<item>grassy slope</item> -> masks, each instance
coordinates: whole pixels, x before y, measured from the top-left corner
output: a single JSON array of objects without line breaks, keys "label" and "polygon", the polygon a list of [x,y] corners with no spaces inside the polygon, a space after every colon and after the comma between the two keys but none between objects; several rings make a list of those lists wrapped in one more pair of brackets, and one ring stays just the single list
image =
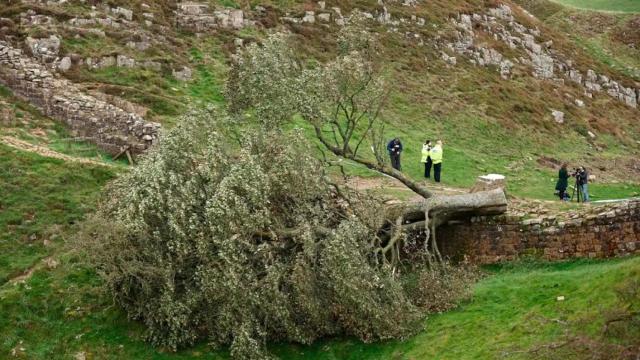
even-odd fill
[{"label": "grassy slope", "polygon": [[[497,358],[505,351],[519,351],[555,340],[563,332],[559,324],[543,320],[558,318],[571,321],[588,318],[590,326],[571,325],[571,332],[593,334],[600,327],[598,309],[610,306],[613,300],[612,288],[624,278],[637,275],[640,270],[640,258],[603,262],[582,261],[567,263],[530,265],[522,264],[495,271],[476,286],[473,300],[462,305],[458,310],[430,317],[426,323],[426,330],[406,341],[366,345],[354,340],[327,340],[309,347],[294,345],[276,345],[271,348],[284,359],[414,359],[429,358],[458,359]],[[226,352],[213,352],[204,344],[173,354],[151,347],[143,341],[143,329],[140,324],[128,321],[122,313],[110,303],[109,296],[100,292],[97,275],[85,267],[76,255],[65,253],[63,244],[69,232],[69,227],[61,230],[52,252],[61,265],[56,268],[39,270],[23,285],[0,285],[0,358],[8,357],[13,351],[19,358],[40,359],[65,359],[83,351],[91,358],[150,358],[159,359],[204,358],[210,359],[227,358]],[[59,163],[33,155],[13,152],[12,157],[18,159],[20,169],[46,168],[47,164],[55,163],[57,178],[65,178],[71,185],[81,183],[86,187],[86,178],[101,178],[94,172],[102,170]],[[32,185],[27,171],[21,171],[10,181],[23,188],[30,184],[29,194],[18,192],[21,201],[31,201],[44,194],[52,200],[70,196],[65,188],[37,183]],[[33,208],[34,222],[30,225],[36,228],[45,226],[50,222],[67,223],[69,215],[74,221],[91,208],[93,196],[82,198],[84,206],[71,207],[71,214],[51,211],[46,207]],[[7,244],[14,264],[30,256],[19,251],[25,244],[14,241]],[[555,298],[561,294],[568,300],[556,303]],[[527,358],[521,352],[511,358]],[[11,151],[0,146],[0,151]]]},{"label": "grassy slope", "polygon": [[[608,99],[600,99],[580,109],[562,100],[562,93],[579,98],[583,91],[569,86],[557,89],[548,83],[517,75],[513,81],[503,81],[494,69],[477,68],[461,59],[455,68],[448,68],[439,58],[439,53],[429,46],[421,47],[396,35],[389,35],[385,27],[373,26],[372,31],[379,33],[383,47],[380,59],[388,63],[393,93],[392,100],[384,114],[388,137],[401,136],[405,142],[404,167],[406,172],[415,178],[421,178],[420,149],[425,138],[443,138],[447,144],[443,174],[444,184],[456,186],[470,186],[478,175],[494,172],[507,174],[509,191],[515,195],[546,199],[553,199],[555,170],[538,166],[536,160],[542,155],[577,164],[601,164],[612,158],[627,157],[632,153],[640,153],[639,145],[629,139],[640,137],[640,127],[632,121],[638,113]],[[166,66],[159,72],[140,69],[108,68],[97,70],[75,70],[68,74],[74,80],[145,105],[150,109],[150,117],[170,126],[191,102],[222,103],[221,89],[234,39],[239,36],[247,41],[257,41],[267,33],[259,29],[244,29],[236,33],[221,32],[212,37],[198,37],[171,31],[165,33],[172,40],[138,53],[124,46],[131,35],[126,31],[120,34],[107,33],[107,37],[65,34],[62,51],[96,57],[117,52],[142,60],[160,61],[173,67],[184,64],[194,69],[194,79],[187,83],[180,83],[175,80]],[[486,4],[478,0],[457,0],[424,3],[413,9],[390,3],[388,8],[397,16],[417,15],[426,18],[430,25],[416,30],[428,39],[446,32],[446,18],[462,12],[481,11]],[[332,53],[335,30],[301,25],[291,28],[298,40],[299,53],[326,60]],[[619,184],[593,184],[595,199],[626,197],[640,193],[640,182],[624,176],[618,176]],[[273,5],[299,14],[311,5],[293,1],[273,1]],[[567,123],[562,126],[555,124],[550,116],[551,108],[563,110],[567,115]],[[375,12],[379,7],[375,0],[360,0],[356,6]],[[158,20],[168,22],[168,11],[154,5],[153,10]],[[345,12],[355,6],[352,2],[334,1],[326,6],[339,5]],[[68,12],[87,12],[87,6],[69,4]],[[137,10],[139,1],[131,0],[117,3]],[[570,44],[554,39],[554,44],[574,52]],[[355,168],[352,173],[356,175],[371,176],[366,170]],[[586,136],[588,130],[599,135],[595,142]],[[578,52],[581,61],[591,61],[589,56]],[[224,6],[238,4],[226,1],[217,3]]]},{"label": "grassy slope", "polygon": [[603,11],[622,12],[640,12],[640,3],[636,0],[552,0],[566,6],[584,9],[590,9]]},{"label": "grassy slope", "polygon": [[[558,341],[565,328],[551,319],[558,319],[571,323],[568,328],[572,334],[596,335],[602,325],[601,310],[610,307],[615,299],[611,286],[631,276],[637,276],[640,269],[640,258],[594,263],[587,261],[530,266],[518,265],[508,270],[501,270],[477,284],[473,300],[450,312],[430,317],[427,321],[426,330],[406,342],[393,342],[382,344],[366,345],[356,341],[325,341],[310,347],[279,346],[275,349],[283,358],[298,359],[488,359],[504,358],[515,359],[536,358],[535,354],[527,354],[526,351],[537,345]],[[560,303],[555,299],[559,296],[565,296],[566,301]]]}]

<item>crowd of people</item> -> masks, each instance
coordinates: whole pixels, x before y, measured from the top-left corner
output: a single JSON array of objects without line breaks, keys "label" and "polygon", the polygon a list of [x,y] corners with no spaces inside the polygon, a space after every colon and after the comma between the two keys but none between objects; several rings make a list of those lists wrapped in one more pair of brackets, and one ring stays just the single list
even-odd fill
[{"label": "crowd of people", "polygon": [[[432,167],[433,169],[434,180],[439,183],[441,180],[441,175],[443,156],[443,144],[442,140],[437,140],[435,145],[432,144],[431,140],[426,140],[422,148],[422,153],[421,162],[424,163],[424,177],[430,180],[431,174]],[[392,167],[401,172],[401,154],[403,151],[403,145],[399,138],[395,138],[387,144],[387,148],[390,158]]]}]

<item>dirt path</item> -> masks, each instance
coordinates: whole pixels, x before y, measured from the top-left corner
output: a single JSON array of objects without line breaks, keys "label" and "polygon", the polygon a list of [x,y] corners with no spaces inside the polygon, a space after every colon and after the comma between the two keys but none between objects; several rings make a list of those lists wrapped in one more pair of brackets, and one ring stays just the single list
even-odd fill
[{"label": "dirt path", "polygon": [[9,136],[0,136],[0,142],[11,147],[24,151],[35,153],[42,156],[59,159],[65,161],[92,165],[113,167],[114,165],[103,162],[85,158],[75,157],[60,153],[43,146],[31,144],[31,143]]}]

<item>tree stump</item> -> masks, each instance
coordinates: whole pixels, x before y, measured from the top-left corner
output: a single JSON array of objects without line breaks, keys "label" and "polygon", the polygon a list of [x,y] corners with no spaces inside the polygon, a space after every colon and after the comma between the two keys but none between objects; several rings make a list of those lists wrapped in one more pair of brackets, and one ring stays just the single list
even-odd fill
[{"label": "tree stump", "polygon": [[493,190],[496,189],[502,189],[506,193],[506,178],[504,175],[496,174],[490,174],[484,175],[478,177],[475,184],[469,192],[474,193]]}]

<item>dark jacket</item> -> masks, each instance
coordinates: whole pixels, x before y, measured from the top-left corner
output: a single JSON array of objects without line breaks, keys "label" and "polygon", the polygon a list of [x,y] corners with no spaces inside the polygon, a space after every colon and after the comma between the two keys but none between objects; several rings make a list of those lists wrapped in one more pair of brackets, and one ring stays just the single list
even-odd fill
[{"label": "dark jacket", "polygon": [[564,191],[567,189],[568,185],[568,180],[570,176],[569,175],[567,170],[563,168],[562,167],[559,171],[557,184],[555,189],[560,191]]},{"label": "dark jacket", "polygon": [[393,139],[389,142],[387,146],[387,149],[390,155],[395,155],[399,154],[403,151],[403,147],[401,142],[398,140]]},{"label": "dark jacket", "polygon": [[585,170],[583,171],[578,173],[578,184],[581,185],[587,184],[589,176],[587,170]]}]

